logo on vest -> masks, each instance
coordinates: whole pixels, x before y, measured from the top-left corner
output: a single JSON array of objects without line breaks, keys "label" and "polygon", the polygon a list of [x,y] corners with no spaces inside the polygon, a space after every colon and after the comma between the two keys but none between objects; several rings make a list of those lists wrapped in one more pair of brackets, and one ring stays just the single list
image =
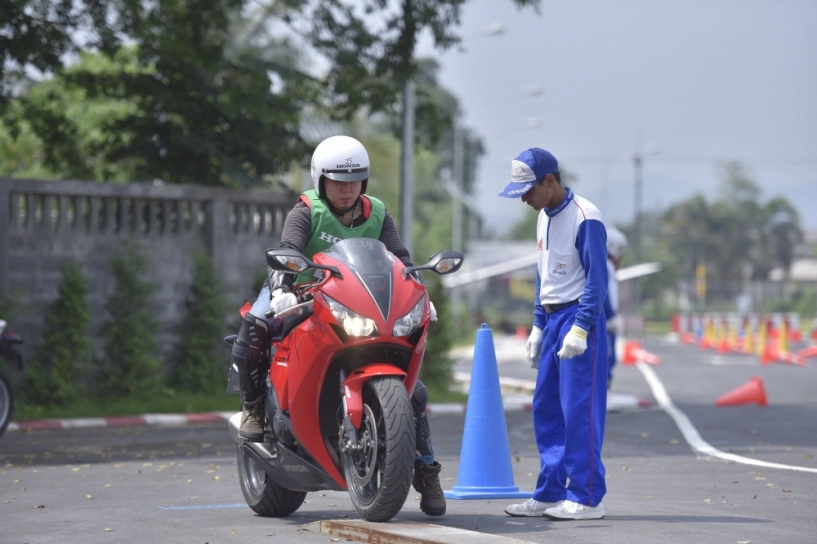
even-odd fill
[{"label": "logo on vest", "polygon": [[557,262],[555,267],[553,270],[553,274],[562,275],[566,275],[567,272],[565,263],[559,263]]},{"label": "logo on vest", "polygon": [[319,239],[333,244],[338,242],[342,239],[337,237],[331,235],[331,234],[325,232],[321,232]]}]

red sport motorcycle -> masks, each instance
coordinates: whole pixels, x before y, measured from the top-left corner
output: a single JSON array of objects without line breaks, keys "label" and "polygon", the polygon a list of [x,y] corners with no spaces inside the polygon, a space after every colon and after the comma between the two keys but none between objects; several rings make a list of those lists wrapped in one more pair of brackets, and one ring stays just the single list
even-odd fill
[{"label": "red sport motorcycle", "polygon": [[[308,491],[348,490],[355,508],[366,521],[388,521],[400,511],[410,491],[415,455],[415,425],[410,399],[417,381],[426,344],[431,309],[425,287],[414,273],[423,269],[446,275],[459,269],[463,261],[462,253],[447,251],[436,253],[425,265],[406,267],[376,239],[356,238],[339,241],[329,249],[314,256],[314,263],[294,249],[270,249],[265,256],[272,269],[295,274],[314,269],[321,277],[315,282],[296,287],[297,305],[274,316],[271,363],[265,409],[265,442],[246,442],[238,436],[241,413],[229,419],[229,429],[237,444],[239,479],[243,494],[250,508],[261,516],[286,516],[299,509]],[[250,309],[249,302],[242,309],[242,314]]]}]

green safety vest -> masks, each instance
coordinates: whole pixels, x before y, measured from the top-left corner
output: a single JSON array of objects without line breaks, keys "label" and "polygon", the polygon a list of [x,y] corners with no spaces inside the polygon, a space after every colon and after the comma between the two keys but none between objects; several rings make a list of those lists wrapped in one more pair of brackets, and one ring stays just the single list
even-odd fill
[{"label": "green safety vest", "polygon": [[[347,227],[342,224],[331,211],[324,200],[320,199],[316,191],[312,189],[303,193],[300,198],[311,208],[311,228],[310,237],[303,249],[303,253],[308,259],[313,259],[314,255],[328,249],[338,241],[351,238],[366,238],[379,239],[381,233],[386,211],[385,205],[379,199],[361,194],[364,215],[369,212],[368,219],[362,224],[356,227]],[[313,270],[309,270],[296,276],[295,285],[316,280]]]}]

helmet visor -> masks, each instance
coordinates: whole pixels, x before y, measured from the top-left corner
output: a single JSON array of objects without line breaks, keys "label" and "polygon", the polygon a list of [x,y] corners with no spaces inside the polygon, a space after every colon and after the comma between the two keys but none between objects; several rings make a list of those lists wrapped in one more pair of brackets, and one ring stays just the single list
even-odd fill
[{"label": "helmet visor", "polygon": [[321,174],[326,177],[335,181],[344,182],[350,182],[363,181],[369,178],[369,167],[360,167],[358,168],[350,168],[322,169]]}]

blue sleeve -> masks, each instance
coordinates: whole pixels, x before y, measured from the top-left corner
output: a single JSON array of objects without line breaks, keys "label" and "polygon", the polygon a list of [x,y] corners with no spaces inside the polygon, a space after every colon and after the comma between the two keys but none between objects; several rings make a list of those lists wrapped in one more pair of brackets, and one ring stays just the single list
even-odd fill
[{"label": "blue sleeve", "polygon": [[534,316],[533,324],[541,329],[544,329],[546,321],[546,313],[543,306],[541,304],[540,294],[541,280],[539,273],[537,269],[535,289],[535,301],[533,317]]},{"label": "blue sleeve", "polygon": [[608,281],[606,237],[606,229],[599,220],[584,220],[579,227],[576,242],[579,258],[585,273],[586,282],[574,323],[587,331],[596,323],[601,313],[607,297]]},{"label": "blue sleeve", "polygon": [[608,321],[615,316],[615,312],[612,307],[612,304],[608,293],[605,297],[603,308],[605,317]]}]

